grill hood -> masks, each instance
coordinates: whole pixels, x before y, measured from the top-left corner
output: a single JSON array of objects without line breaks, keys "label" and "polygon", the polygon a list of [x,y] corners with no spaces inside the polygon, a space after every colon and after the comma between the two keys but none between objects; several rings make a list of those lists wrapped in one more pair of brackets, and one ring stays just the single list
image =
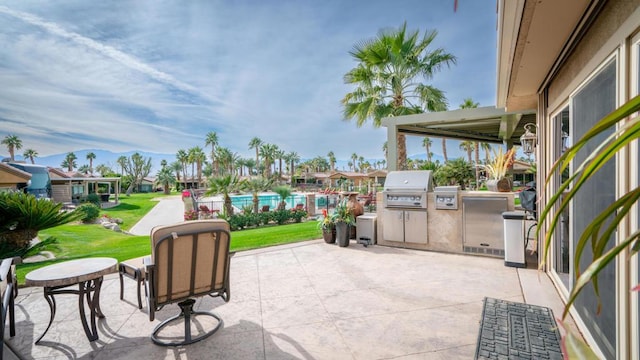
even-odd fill
[{"label": "grill hood", "polygon": [[414,171],[392,171],[388,173],[384,185],[384,191],[388,191],[397,192],[401,191],[418,192],[429,192],[433,191],[432,171],[428,170],[416,170]]}]

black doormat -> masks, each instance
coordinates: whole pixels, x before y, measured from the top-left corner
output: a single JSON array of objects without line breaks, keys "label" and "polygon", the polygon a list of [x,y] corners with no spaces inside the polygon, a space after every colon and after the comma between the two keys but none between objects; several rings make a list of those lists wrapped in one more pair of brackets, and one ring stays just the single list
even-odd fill
[{"label": "black doormat", "polygon": [[563,359],[560,344],[561,337],[551,309],[544,307],[513,302],[491,298],[485,298],[476,351],[476,359]]}]

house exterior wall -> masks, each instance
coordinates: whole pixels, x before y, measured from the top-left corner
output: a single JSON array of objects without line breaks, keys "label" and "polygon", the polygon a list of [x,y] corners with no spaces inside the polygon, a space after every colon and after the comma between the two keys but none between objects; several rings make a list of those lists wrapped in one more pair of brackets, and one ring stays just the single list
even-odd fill
[{"label": "house exterior wall", "polygon": [[[629,92],[633,78],[629,64],[633,47],[631,40],[640,33],[640,0],[608,1],[584,35],[575,46],[555,75],[539,94],[538,102],[539,148],[538,181],[541,185],[549,174],[558,150],[558,129],[552,118],[562,109],[568,107],[573,114],[573,101],[577,91],[609,62],[614,60],[616,69],[616,106],[622,105],[634,95]],[[609,312],[606,316],[613,317],[613,321],[602,321],[602,314],[598,314],[595,306],[576,306],[571,313],[588,342],[605,358],[627,359],[640,357],[640,315],[637,292],[628,291],[637,283],[638,275],[637,257],[630,260],[623,255],[615,264],[614,275],[608,278],[607,290],[602,296],[607,298],[604,311]],[[616,166],[615,175],[611,180],[618,196],[637,186],[639,169],[637,144],[630,149],[624,149],[614,161]],[[553,254],[546,264],[552,279],[566,301],[571,286],[567,287],[554,272]],[[625,220],[617,233],[617,242],[629,234],[631,229],[637,229],[640,219],[636,216]],[[615,334],[612,344],[603,341],[604,332]],[[548,190],[543,196],[541,206],[545,205],[552,191]],[[558,240],[555,236],[552,241],[552,252]],[[572,233],[570,237],[574,239],[581,234]],[[547,229],[542,229],[541,233],[545,234]],[[577,218],[570,214],[572,221]],[[592,326],[599,321],[599,326]]]}]

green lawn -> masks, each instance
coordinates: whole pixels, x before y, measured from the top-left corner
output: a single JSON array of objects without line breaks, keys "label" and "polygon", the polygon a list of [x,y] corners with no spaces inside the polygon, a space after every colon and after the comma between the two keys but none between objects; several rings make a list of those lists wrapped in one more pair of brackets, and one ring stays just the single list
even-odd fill
[{"label": "green lawn", "polygon": [[[59,240],[55,249],[50,249],[56,254],[56,259],[50,261],[17,265],[18,284],[23,284],[26,273],[37,268],[53,263],[72,259],[88,257],[113,257],[120,261],[149,254],[150,250],[149,236],[134,236],[115,232],[103,228],[99,225],[91,224],[72,223],[45,230],[39,232],[39,237],[44,238],[52,236]],[[307,221],[302,223],[277,226],[270,226],[231,232],[231,251],[245,250],[301,241],[321,238],[321,233],[315,221]],[[122,197],[120,205],[103,212],[113,217],[122,218],[125,222],[122,228],[129,229],[157,203],[151,200],[159,196],[155,194],[135,194],[130,197]]]}]

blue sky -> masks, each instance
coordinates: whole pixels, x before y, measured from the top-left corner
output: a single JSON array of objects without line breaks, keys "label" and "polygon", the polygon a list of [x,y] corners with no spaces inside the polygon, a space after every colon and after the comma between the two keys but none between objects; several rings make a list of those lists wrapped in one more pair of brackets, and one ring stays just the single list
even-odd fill
[{"label": "blue sky", "polygon": [[[118,152],[136,150],[173,154],[180,148],[203,147],[206,132],[217,131],[220,144],[247,158],[256,154],[247,147],[250,139],[256,136],[287,151],[295,151],[303,158],[310,158],[333,151],[338,158],[348,159],[352,153],[369,158],[383,158],[382,145],[386,139],[386,128],[376,128],[369,122],[359,129],[353,121],[343,121],[340,99],[353,88],[343,83],[343,75],[357,64],[348,53],[357,42],[374,37],[382,28],[397,28],[406,21],[409,29],[435,29],[439,32],[433,46],[443,48],[458,58],[457,65],[436,74],[431,84],[445,91],[451,108],[456,110],[467,96],[484,106],[495,106],[496,0],[459,0],[457,13],[453,11],[454,0],[272,1],[8,1],[0,0],[0,137],[13,133],[22,139],[23,148],[33,148],[42,156],[84,149],[102,149]],[[408,154],[423,152],[422,138],[408,137]],[[449,152],[458,151],[452,142]],[[438,145],[432,151],[442,153]]]}]

